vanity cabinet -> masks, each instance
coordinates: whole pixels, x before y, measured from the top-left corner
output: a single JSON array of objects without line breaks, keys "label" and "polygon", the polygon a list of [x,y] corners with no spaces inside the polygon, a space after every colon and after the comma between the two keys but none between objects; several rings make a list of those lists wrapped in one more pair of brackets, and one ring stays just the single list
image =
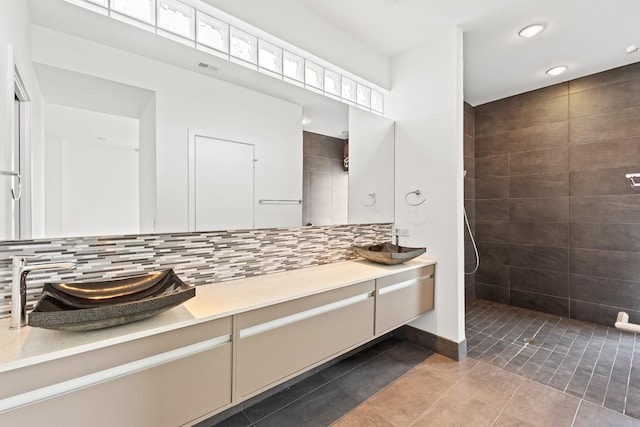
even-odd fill
[{"label": "vanity cabinet", "polygon": [[173,427],[186,424],[232,402],[232,367],[231,318],[224,318],[68,357],[8,372],[0,377],[5,391],[10,397],[0,402],[0,410],[11,407],[0,415],[0,425],[44,425],[139,426],[148,425]]},{"label": "vanity cabinet", "polygon": [[390,331],[406,323],[434,307],[434,264],[376,279],[376,299],[375,334],[380,335]]},{"label": "vanity cabinet", "polygon": [[374,336],[374,299],[375,281],[371,280],[346,287],[244,313],[237,316],[239,335],[237,354],[237,379],[238,397],[242,400],[301,373],[311,367],[317,365],[364,343]]}]

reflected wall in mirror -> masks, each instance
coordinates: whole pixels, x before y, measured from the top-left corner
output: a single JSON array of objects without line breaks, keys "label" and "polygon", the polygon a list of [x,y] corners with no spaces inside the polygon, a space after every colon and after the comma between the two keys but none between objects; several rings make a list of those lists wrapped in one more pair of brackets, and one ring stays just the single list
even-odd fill
[{"label": "reflected wall in mirror", "polygon": [[[216,70],[197,67],[202,55],[190,48],[100,16],[91,16],[92,25],[82,24],[82,13],[70,7],[69,13],[79,13],[62,28],[55,14],[39,14],[38,24],[31,27],[31,57],[22,64],[35,77],[26,83],[32,94],[34,110],[42,113],[33,115],[31,160],[33,164],[32,183],[27,192],[32,226],[22,238],[139,233],[181,232],[190,230],[188,129],[205,129],[209,137],[252,144],[255,148],[254,224],[257,228],[361,222],[392,222],[394,217],[356,214],[361,206],[352,208],[349,200],[348,215],[344,215],[344,205],[321,218],[303,218],[301,205],[293,220],[291,207],[258,203],[261,199],[314,200],[314,196],[303,197],[303,131],[339,138],[365,115],[373,121],[386,119],[348,106],[339,102],[229,62],[221,62]],[[379,197],[387,190],[380,187],[371,191],[365,182],[380,171],[370,169],[366,160],[356,167],[363,173],[342,174],[342,181],[348,181],[349,195],[354,187],[360,192],[375,191]],[[350,137],[351,161],[356,166],[356,153],[379,148],[370,144],[370,135],[358,136]],[[393,171],[393,156],[388,156],[385,171]],[[207,222],[206,228],[222,229],[228,226]],[[115,211],[123,217],[109,225],[107,220],[116,219]],[[206,61],[216,64],[215,59],[207,55]],[[393,188],[385,197],[393,199]],[[12,238],[10,234],[3,234],[0,239]]]}]

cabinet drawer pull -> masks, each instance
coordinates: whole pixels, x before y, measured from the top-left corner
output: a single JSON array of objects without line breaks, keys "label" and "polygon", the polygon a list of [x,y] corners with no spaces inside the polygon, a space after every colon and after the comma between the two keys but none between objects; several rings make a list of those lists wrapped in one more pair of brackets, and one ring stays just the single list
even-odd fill
[{"label": "cabinet drawer pull", "polygon": [[152,356],[114,367],[30,391],[0,400],[0,413],[2,413],[52,398],[115,379],[197,354],[220,346],[231,341],[231,334],[222,336]]},{"label": "cabinet drawer pull", "polygon": [[240,339],[245,338],[272,330],[284,326],[309,318],[332,311],[351,305],[364,301],[373,296],[373,292],[368,292],[314,308],[253,326],[241,329],[239,334]]},{"label": "cabinet drawer pull", "polygon": [[382,295],[400,290],[401,289],[412,286],[424,280],[433,278],[433,274],[409,280],[392,285],[379,289],[379,295]]}]

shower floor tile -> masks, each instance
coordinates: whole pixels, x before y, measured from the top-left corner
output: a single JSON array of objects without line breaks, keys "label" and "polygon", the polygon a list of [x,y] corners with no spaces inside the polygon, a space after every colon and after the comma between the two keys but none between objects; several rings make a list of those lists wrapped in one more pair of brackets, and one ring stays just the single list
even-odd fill
[{"label": "shower floor tile", "polygon": [[640,418],[640,400],[638,396],[640,389],[640,342],[634,334],[621,332],[611,327],[590,324],[576,320],[482,300],[472,300],[466,306],[466,327],[468,342],[468,356],[502,368],[575,397],[635,418]]}]

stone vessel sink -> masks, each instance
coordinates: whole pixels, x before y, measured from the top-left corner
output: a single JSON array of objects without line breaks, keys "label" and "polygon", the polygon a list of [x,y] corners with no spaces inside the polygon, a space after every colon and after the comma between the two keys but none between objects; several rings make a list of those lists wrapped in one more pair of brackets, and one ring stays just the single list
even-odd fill
[{"label": "stone vessel sink", "polygon": [[123,324],[138,320],[144,319],[169,309],[195,296],[195,286],[185,285],[172,269],[163,271],[104,281],[69,283],[45,283],[41,297],[28,317],[28,325],[48,329],[82,331],[98,329]]},{"label": "stone vessel sink", "polygon": [[355,253],[371,261],[384,264],[399,264],[410,260],[426,252],[426,248],[416,248],[399,246],[388,242],[385,243],[352,247]]}]

